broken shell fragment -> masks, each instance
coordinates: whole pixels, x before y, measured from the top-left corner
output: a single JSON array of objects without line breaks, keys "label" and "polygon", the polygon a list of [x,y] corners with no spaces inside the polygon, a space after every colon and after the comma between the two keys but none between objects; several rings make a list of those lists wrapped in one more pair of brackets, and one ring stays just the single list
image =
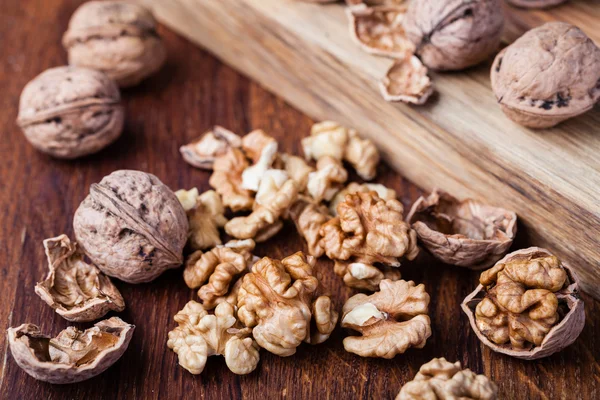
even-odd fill
[{"label": "broken shell fragment", "polygon": [[400,101],[420,105],[424,104],[434,91],[431,79],[429,78],[427,69],[416,56],[411,56],[410,58],[396,61],[390,68],[380,83],[380,90],[385,100],[391,102]]}]

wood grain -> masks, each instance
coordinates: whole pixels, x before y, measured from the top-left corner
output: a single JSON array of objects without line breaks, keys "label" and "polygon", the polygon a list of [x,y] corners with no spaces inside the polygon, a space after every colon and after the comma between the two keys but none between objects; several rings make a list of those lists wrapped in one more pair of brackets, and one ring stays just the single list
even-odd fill
[{"label": "wood grain", "polygon": [[[251,77],[315,119],[334,119],[354,127],[377,142],[383,150],[387,161],[399,172],[429,191],[437,186],[462,197],[476,197],[516,211],[529,235],[542,245],[548,246],[570,261],[582,279],[585,290],[600,299],[600,251],[595,238],[600,236],[600,164],[599,108],[547,131],[532,131],[514,124],[504,116],[490,91],[488,63],[461,73],[432,74],[439,95],[423,107],[386,103],[382,99],[376,84],[393,61],[364,53],[349,37],[347,20],[342,4],[318,5],[291,0],[174,0],[167,2],[156,0],[137,0],[153,7],[160,20],[186,37],[208,49],[228,64]],[[506,41],[512,40],[528,29],[550,20],[562,19],[579,25],[600,44],[600,3],[596,1],[574,1],[546,12],[517,10],[507,6]]]},{"label": "wood grain", "polygon": [[[34,294],[33,285],[47,273],[41,240],[62,233],[72,234],[72,215],[92,184],[117,168],[134,168],[154,173],[170,187],[207,189],[208,174],[185,165],[178,153],[178,146],[196,137],[215,123],[241,133],[261,127],[278,138],[284,150],[299,153],[299,139],[307,133],[312,120],[169,30],[161,28],[168,50],[167,66],[139,87],[123,92],[127,115],[125,134],[116,144],[96,155],[72,162],[56,161],[32,149],[14,123],[20,91],[25,83],[44,69],[67,62],[59,40],[79,0],[9,0],[0,8],[0,81],[3,85],[0,100],[0,123],[4,130],[0,146],[0,330],[27,322],[38,324],[44,331],[55,334],[69,325]],[[121,360],[102,375],[81,384],[58,386],[36,381],[17,367],[7,347],[4,335],[0,335],[0,399],[172,399],[187,398],[222,399],[392,399],[405,381],[411,380],[421,364],[439,356],[459,361],[479,373],[485,373],[497,382],[503,399],[596,399],[600,397],[600,372],[599,303],[586,296],[587,324],[580,338],[568,350],[541,361],[525,362],[492,353],[478,342],[458,304],[476,285],[477,274],[439,264],[423,253],[417,260],[401,267],[405,278],[424,283],[432,298],[430,311],[434,333],[423,350],[412,350],[392,360],[364,359],[345,352],[341,342],[346,333],[338,327],[328,342],[318,346],[302,345],[296,355],[284,359],[263,351],[258,369],[248,376],[238,377],[229,372],[222,358],[212,356],[203,375],[193,376],[178,366],[176,355],[166,348],[167,332],[175,326],[171,317],[196,295],[184,285],[180,270],[169,271],[150,284],[134,285],[116,282],[126,301],[127,309],[118,315],[137,326],[131,345]],[[396,189],[407,207],[423,192],[382,164],[378,180]],[[258,248],[258,254],[282,257],[304,247],[291,226],[289,232]],[[331,272],[331,263],[321,259],[319,269],[339,309],[352,292]],[[514,249],[531,244],[521,231]],[[83,329],[92,324],[76,324]]]}]

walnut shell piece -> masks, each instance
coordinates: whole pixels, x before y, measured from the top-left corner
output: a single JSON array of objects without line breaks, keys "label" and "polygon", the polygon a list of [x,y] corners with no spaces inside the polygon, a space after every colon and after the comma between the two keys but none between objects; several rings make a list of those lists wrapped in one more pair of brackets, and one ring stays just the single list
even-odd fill
[{"label": "walnut shell piece", "polygon": [[166,51],[162,41],[156,30],[156,22],[151,12],[143,6],[124,1],[90,1],[81,5],[72,15],[67,32],[63,35],[63,46],[68,52],[69,64],[86,67],[104,72],[118,83],[122,87],[134,86],[160,69],[166,58]]},{"label": "walnut shell piece", "polygon": [[418,58],[414,56],[410,56],[409,58],[398,60],[393,64],[379,84],[380,90],[385,100],[391,102],[395,102],[399,101],[419,105],[424,104],[433,93],[434,89],[427,69]]},{"label": "walnut shell piece", "polygon": [[185,161],[189,164],[197,168],[209,170],[213,170],[213,165],[216,157],[223,155],[231,147],[240,148],[242,144],[242,140],[240,136],[220,126],[216,126],[211,130],[205,132],[200,138],[180,147],[180,152]]},{"label": "walnut shell piece", "polygon": [[91,185],[89,194],[76,211],[73,222],[75,235],[79,244],[92,262],[106,274],[130,283],[148,282],[154,279],[167,269],[178,267],[183,261],[182,251],[187,239],[188,225],[186,213],[174,193],[155,176],[141,171],[125,170],[118,170],[103,178],[100,183]]},{"label": "walnut shell piece", "polygon": [[409,347],[422,348],[431,334],[430,320],[427,314],[430,297],[426,292],[423,284],[415,286],[414,282],[401,280],[394,282],[385,279],[380,282],[380,291],[368,296],[364,294],[353,295],[344,305],[341,326],[359,332],[362,336],[348,336],[343,341],[345,350],[363,357],[377,357],[390,359],[406,351]]},{"label": "walnut shell piece", "polygon": [[591,109],[600,98],[600,48],[580,29],[570,24],[562,22],[551,22],[530,30],[497,55],[491,70],[491,82],[494,93],[505,114],[516,123],[532,128],[549,128],[565,120],[581,114]]},{"label": "walnut shell piece", "polygon": [[406,219],[416,232],[420,242],[433,256],[445,263],[477,270],[488,268],[506,254],[516,234],[517,226],[517,217],[515,213],[504,209],[485,205],[471,199],[460,201],[447,193],[436,189],[427,198],[421,197],[414,203]]},{"label": "walnut shell piece", "polygon": [[55,384],[62,384],[80,382],[91,378],[103,372],[116,362],[126,351],[136,326],[126,323],[116,316],[96,323],[93,327],[82,332],[74,327],[69,327],[61,332],[54,338],[44,335],[36,325],[30,324],[24,324],[7,330],[8,341],[13,357],[18,365],[27,373],[36,379]]},{"label": "walnut shell piece", "polygon": [[480,340],[494,351],[527,360],[543,358],[558,352],[573,343],[582,331],[585,323],[584,303],[579,294],[579,288],[576,276],[571,269],[546,249],[533,247],[513,252],[507,255],[492,268],[481,273],[480,284],[470,295],[465,298],[461,306],[468,317],[472,328]]},{"label": "walnut shell piece", "polygon": [[484,375],[477,375],[469,369],[462,369],[460,362],[451,363],[443,358],[435,358],[420,367],[419,371],[413,380],[405,384],[397,395],[396,400],[441,399],[484,400],[493,400],[497,399],[497,385]]},{"label": "walnut shell piece", "polygon": [[201,304],[194,301],[189,301],[184,308],[175,315],[174,319],[180,325],[168,333],[167,346],[177,354],[180,365],[194,375],[203,373],[208,356],[223,355],[229,369],[236,374],[243,375],[250,373],[256,368],[260,358],[258,346],[251,336],[251,329],[242,326],[237,318],[234,306],[226,302],[219,304],[211,315]]},{"label": "walnut shell piece", "polygon": [[460,70],[478,64],[496,52],[499,46],[504,24],[504,17],[502,5],[499,0],[421,0],[410,2],[404,21],[404,28],[408,37],[413,43],[416,49],[415,53],[428,68],[436,70]]},{"label": "walnut shell piece", "polygon": [[21,94],[17,122],[29,142],[37,149],[54,157],[68,159],[72,159],[94,153],[104,148],[116,140],[121,134],[124,122],[124,110],[121,102],[119,90],[115,82],[101,72],[85,68],[63,66],[49,69],[40,74],[27,84]]},{"label": "walnut shell piece", "polygon": [[78,248],[76,243],[72,243],[67,236],[63,234],[57,237],[44,240],[44,247],[49,266],[49,272],[45,280],[36,284],[35,292],[62,317],[70,321],[84,322],[99,319],[111,310],[119,312],[125,310],[125,303],[120,293],[108,277],[101,273],[97,267],[84,261],[84,256]]}]

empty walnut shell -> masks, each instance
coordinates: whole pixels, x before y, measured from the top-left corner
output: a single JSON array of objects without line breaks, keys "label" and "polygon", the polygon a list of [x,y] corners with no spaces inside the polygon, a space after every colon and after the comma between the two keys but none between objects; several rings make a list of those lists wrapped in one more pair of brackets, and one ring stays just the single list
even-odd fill
[{"label": "empty walnut shell", "polygon": [[18,365],[28,374],[36,379],[47,382],[57,384],[75,383],[89,379],[103,372],[116,362],[123,354],[128,346],[136,326],[126,323],[117,317],[113,317],[96,323],[93,327],[83,332],[74,327],[69,327],[54,338],[42,334],[38,326],[31,324],[23,324],[15,328],[9,328],[7,332],[8,340],[12,355]]},{"label": "empty walnut shell", "polygon": [[407,217],[407,221],[416,232],[420,242],[435,257],[445,263],[477,270],[484,269],[492,265],[506,253],[511,245],[517,230],[517,217],[514,212],[503,209],[482,204],[471,199],[461,201],[442,191],[435,190],[426,198],[420,197],[412,207]]},{"label": "empty walnut shell", "polygon": [[[565,348],[573,343],[582,331],[585,324],[585,314],[584,303],[579,294],[578,278],[569,266],[561,262],[560,266],[566,271],[567,278],[563,287],[554,293],[558,301],[558,308],[559,322],[550,329],[539,346],[535,346],[529,349],[513,349],[510,343],[499,345],[488,339],[478,328],[475,313],[477,305],[484,299],[489,288],[485,287],[481,284],[469,295],[462,301],[461,307],[469,319],[472,328],[480,340],[494,351],[518,358],[528,360],[538,359],[549,356]],[[536,247],[514,251],[507,255],[495,265],[511,262],[531,260],[540,257],[554,256],[548,250]],[[528,290],[532,293],[536,290]]]},{"label": "empty walnut shell", "polygon": [[103,178],[100,183],[91,185],[89,194],[76,211],[73,223],[76,238],[88,257],[106,274],[130,283],[150,282],[167,269],[177,267],[183,263],[182,251],[187,239],[188,223],[186,214],[175,194],[154,175],[132,170],[119,170]]},{"label": "empty walnut shell", "polygon": [[533,8],[537,9],[548,8],[561,4],[568,0],[505,0],[510,4],[522,8]]},{"label": "empty walnut shell", "polygon": [[551,127],[567,119],[581,114],[591,109],[600,97],[600,48],[577,27],[564,22],[551,22],[529,31],[497,55],[491,70],[491,82],[494,93],[505,114],[514,121],[524,126],[532,128],[546,128]]},{"label": "empty walnut shell", "polygon": [[438,70],[461,70],[479,63],[487,58],[497,51],[504,25],[504,18],[501,0],[419,0],[410,2],[404,21],[404,26],[407,36],[414,44],[416,48],[416,54],[428,68]]},{"label": "empty walnut shell", "polygon": [[69,64],[92,68],[104,72],[116,81],[122,87],[134,86],[144,79],[158,70],[163,64],[166,58],[166,51],[161,39],[156,30],[156,22],[151,12],[140,5],[122,1],[90,1],[81,5],[71,17],[68,30],[63,37],[63,46],[68,52]]},{"label": "empty walnut shell", "polygon": [[17,123],[23,131],[28,141],[36,148],[55,157],[71,159],[97,152],[116,140],[121,134],[124,121],[124,111],[120,101],[120,94],[117,85],[103,73],[89,69],[63,66],[46,70],[27,84],[21,93]]}]

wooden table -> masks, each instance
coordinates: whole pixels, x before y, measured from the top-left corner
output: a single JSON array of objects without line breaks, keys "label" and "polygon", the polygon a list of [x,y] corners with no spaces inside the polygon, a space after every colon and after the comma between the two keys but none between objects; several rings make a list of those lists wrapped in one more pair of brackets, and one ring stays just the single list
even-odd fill
[{"label": "wooden table", "polygon": [[[3,129],[0,144],[0,329],[28,322],[37,324],[46,332],[56,334],[69,325],[34,294],[33,286],[47,273],[41,240],[63,233],[72,234],[72,214],[88,191],[89,185],[116,169],[129,168],[151,172],[171,187],[208,189],[208,174],[187,166],[179,156],[178,147],[217,123],[240,133],[261,127],[279,139],[283,150],[300,153],[299,139],[308,133],[312,121],[187,41],[161,27],[169,52],[167,66],[139,87],[123,92],[127,115],[124,135],[117,143],[96,155],[72,162],[56,161],[32,149],[15,124],[19,93],[26,82],[48,67],[64,64],[67,58],[59,42],[70,16],[80,1],[5,0],[0,10],[0,79],[3,94],[0,98],[0,125]],[[11,356],[4,335],[0,340],[0,399],[135,398],[277,399],[281,398],[392,399],[405,381],[412,379],[420,365],[436,356],[459,361],[478,373],[485,373],[498,383],[502,398],[594,399],[600,397],[600,310],[599,303],[586,296],[587,325],[575,344],[561,353],[539,361],[527,362],[496,354],[479,344],[458,304],[474,288],[478,274],[439,264],[423,253],[416,261],[403,266],[403,277],[424,283],[431,296],[432,336],[423,350],[411,350],[393,360],[363,359],[345,352],[341,342],[346,333],[338,327],[327,343],[317,346],[302,345],[296,355],[282,359],[263,350],[259,367],[251,375],[240,377],[229,372],[222,358],[211,357],[203,374],[195,377],[178,366],[176,355],[166,348],[167,333],[175,325],[171,317],[196,295],[184,285],[180,270],[171,270],[150,284],[137,285],[115,282],[126,299],[127,309],[119,316],[137,326],[131,345],[121,360],[100,376],[80,384],[57,386],[36,381],[18,368]],[[281,258],[305,246],[290,227],[290,232],[258,247],[257,254]],[[396,189],[402,202],[408,207],[422,191],[382,165],[378,180]],[[352,292],[332,273],[331,262],[320,260],[319,269],[339,309]],[[529,245],[525,236],[519,236],[515,248]],[[79,324],[84,329],[92,324]]]}]

